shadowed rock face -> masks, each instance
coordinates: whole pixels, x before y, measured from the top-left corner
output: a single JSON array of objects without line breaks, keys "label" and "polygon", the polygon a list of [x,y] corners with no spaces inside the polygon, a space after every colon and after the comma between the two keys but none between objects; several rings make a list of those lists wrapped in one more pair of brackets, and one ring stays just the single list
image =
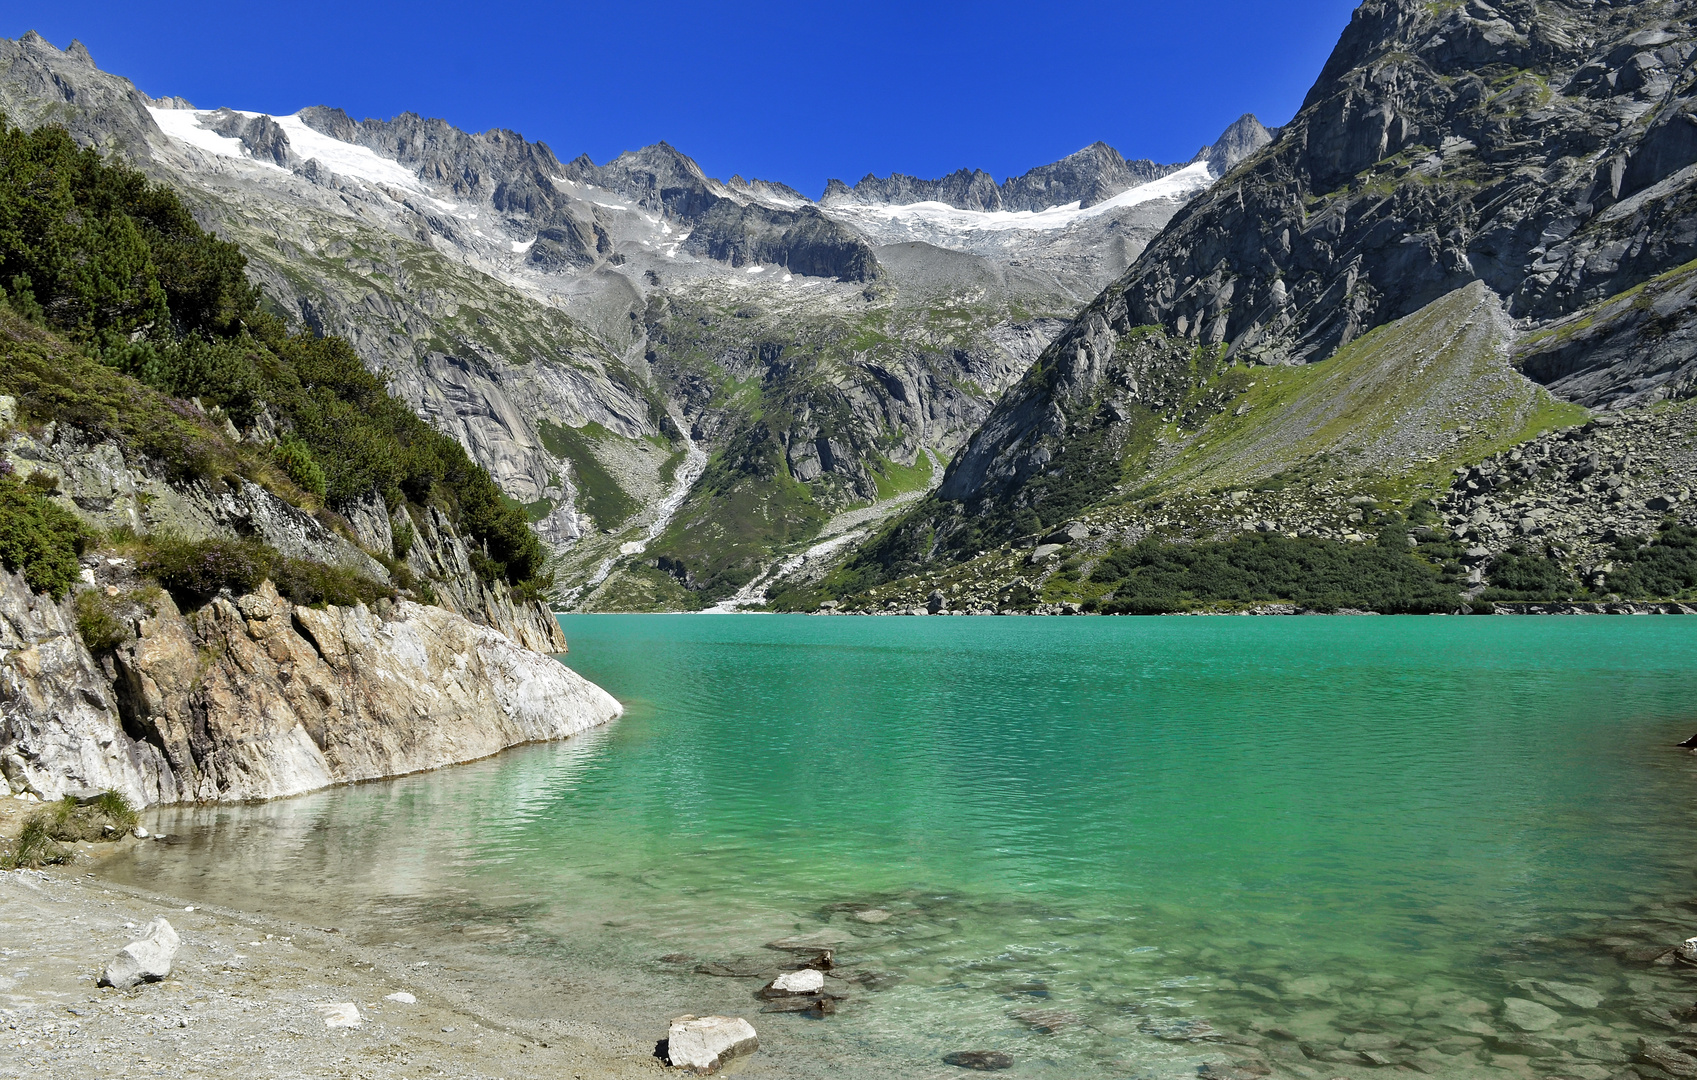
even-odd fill
[{"label": "shadowed rock face", "polygon": [[[1300,112],[1269,150],[1185,209],[1108,295],[1123,303],[1129,324],[1158,324],[1203,343],[1227,343],[1234,354],[1273,363],[1319,359],[1371,328],[1414,311],[1476,278],[1502,295],[1516,318],[1546,320],[1585,308],[1697,256],[1697,207],[1688,171],[1697,162],[1688,3],[1599,4],[1507,2],[1436,5],[1405,0],[1373,0],[1359,8]],[[1608,401],[1616,392],[1596,384],[1589,398]]]}]

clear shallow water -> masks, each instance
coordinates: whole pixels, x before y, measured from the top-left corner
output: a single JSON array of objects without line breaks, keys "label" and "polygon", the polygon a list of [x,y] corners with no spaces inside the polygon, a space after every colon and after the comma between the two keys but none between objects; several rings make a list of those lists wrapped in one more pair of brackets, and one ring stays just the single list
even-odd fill
[{"label": "clear shallow water", "polygon": [[[1625,949],[1697,934],[1691,838],[1697,763],[1668,747],[1697,730],[1697,618],[878,619],[734,616],[565,616],[572,666],[625,700],[630,714],[603,733],[443,772],[259,806],[160,813],[188,845],[145,847],[111,873],[161,890],[338,924],[365,940],[407,944],[498,992],[514,1015],[569,1015],[653,1039],[675,1013],[721,1011],[753,1016],[768,1049],[748,1069],[778,1075],[932,1075],[947,1051],[997,1048],[1016,1058],[1014,1075],[1093,1076],[1354,1075],[1380,1057],[1458,1076],[1610,1076],[1655,1024],[1644,1010],[1690,1004],[1694,988],[1679,971],[1620,956]],[[836,987],[850,999],[828,1020],[756,1015],[759,982],[695,974],[697,960],[776,968],[786,959],[763,944],[801,932],[838,937],[841,967],[880,978]],[[1559,1019],[1528,1035],[1504,1017],[1506,997],[1551,1007]],[[875,906],[891,918],[870,924],[855,913]]]}]

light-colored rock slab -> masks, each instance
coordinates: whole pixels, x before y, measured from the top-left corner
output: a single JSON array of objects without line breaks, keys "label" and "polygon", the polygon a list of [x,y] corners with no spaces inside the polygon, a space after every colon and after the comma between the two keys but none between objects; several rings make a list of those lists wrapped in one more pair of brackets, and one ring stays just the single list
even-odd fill
[{"label": "light-colored rock slab", "polygon": [[811,994],[820,992],[824,985],[824,972],[809,968],[784,974],[775,979],[769,986],[769,990],[789,994]]},{"label": "light-colored rock slab", "polygon": [[735,1058],[755,1052],[759,1047],[757,1035],[751,1024],[743,1018],[685,1015],[672,1020],[668,1034],[667,1057],[673,1066],[700,1074],[713,1072]]},{"label": "light-colored rock slab", "polygon": [[406,992],[398,992],[384,996],[384,1000],[401,1004],[411,1005],[416,1004],[417,1000],[413,994]]},{"label": "light-colored rock slab", "polygon": [[125,946],[106,967],[98,984],[122,989],[128,989],[141,983],[162,980],[170,974],[172,961],[180,945],[180,938],[168,921],[162,917],[157,917],[144,927],[141,938]]},{"label": "light-colored rock slab", "polygon": [[313,1007],[322,1015],[326,1028],[356,1028],[361,1026],[363,1019],[356,1005],[350,1002],[343,1003],[316,1003]]}]

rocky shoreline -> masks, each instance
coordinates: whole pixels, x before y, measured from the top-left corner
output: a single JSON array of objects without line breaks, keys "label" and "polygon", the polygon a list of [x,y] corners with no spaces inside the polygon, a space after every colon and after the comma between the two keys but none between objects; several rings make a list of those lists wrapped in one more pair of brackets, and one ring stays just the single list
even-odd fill
[{"label": "rocky shoreline", "polygon": [[[410,954],[356,945],[334,929],[307,926],[254,912],[212,907],[106,882],[86,872],[87,863],[122,846],[93,844],[70,868],[0,872],[0,934],[7,968],[0,975],[0,1047],[9,1075],[25,1080],[115,1075],[332,1077],[356,1075],[371,1080],[476,1075],[528,1080],[653,1078],[662,1071],[651,1050],[614,1032],[564,1019],[540,1023],[507,1016],[465,991],[453,973],[411,962]],[[163,914],[182,937],[169,978],[123,990],[96,987],[104,966],[148,921]],[[0,832],[15,825],[27,803],[6,799],[0,807]],[[324,1006],[352,1005],[354,1023],[336,1022]]]}]

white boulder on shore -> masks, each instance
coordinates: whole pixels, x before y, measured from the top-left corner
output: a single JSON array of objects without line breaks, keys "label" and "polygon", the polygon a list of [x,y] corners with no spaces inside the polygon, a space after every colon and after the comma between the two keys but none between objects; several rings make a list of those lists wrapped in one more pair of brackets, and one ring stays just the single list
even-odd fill
[{"label": "white boulder on shore", "polygon": [[180,938],[168,921],[162,917],[157,917],[147,924],[141,938],[127,945],[106,966],[98,985],[125,990],[142,983],[162,980],[170,974],[172,961],[180,945]]},{"label": "white boulder on shore", "polygon": [[668,1033],[667,1058],[672,1066],[700,1074],[711,1073],[733,1059],[756,1051],[759,1047],[757,1035],[751,1024],[743,1018],[685,1015],[672,1020]]}]

